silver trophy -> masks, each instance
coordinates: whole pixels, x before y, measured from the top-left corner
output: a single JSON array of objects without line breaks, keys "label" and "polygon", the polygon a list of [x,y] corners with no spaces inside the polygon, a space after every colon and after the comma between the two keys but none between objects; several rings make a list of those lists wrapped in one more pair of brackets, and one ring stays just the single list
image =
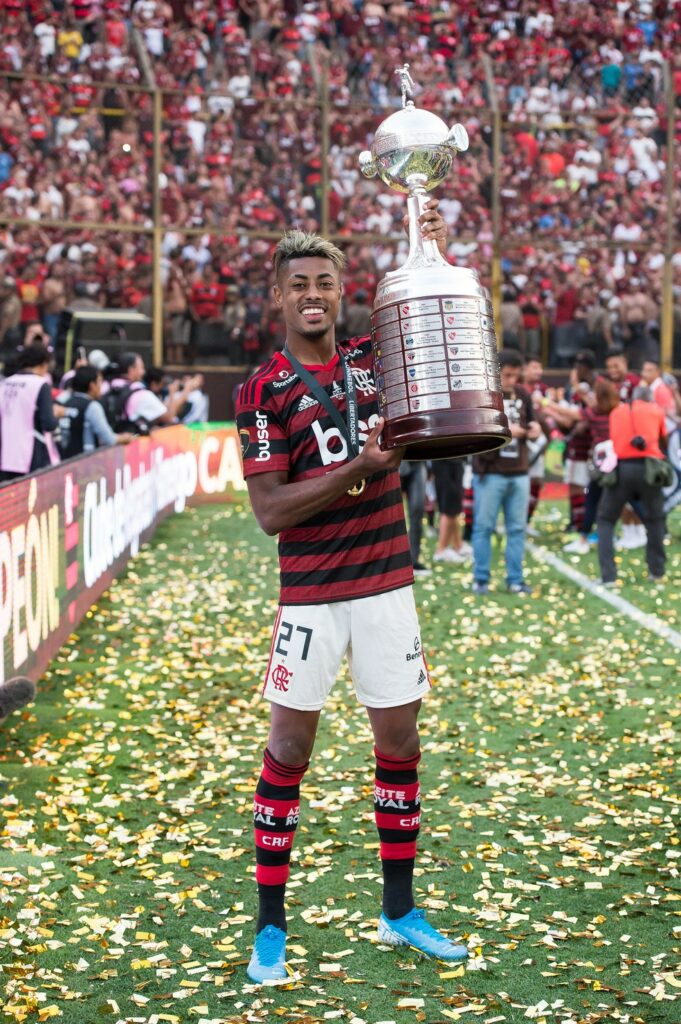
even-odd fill
[{"label": "silver trophy", "polygon": [[423,241],[418,222],[429,192],[444,180],[452,165],[454,154],[468,149],[468,134],[459,123],[450,128],[434,113],[415,107],[412,96],[414,86],[407,63],[396,72],[401,80],[402,108],[382,122],[376,132],[371,150],[360,153],[359,165],[366,178],[378,175],[386,185],[408,195],[410,253],[402,268],[387,274],[379,283],[372,313],[372,329],[379,407],[386,420],[381,442],[384,448],[407,446],[407,459],[429,459],[459,456],[495,450],[511,440],[503,406],[492,305],[474,270],[448,265],[433,240]]}]

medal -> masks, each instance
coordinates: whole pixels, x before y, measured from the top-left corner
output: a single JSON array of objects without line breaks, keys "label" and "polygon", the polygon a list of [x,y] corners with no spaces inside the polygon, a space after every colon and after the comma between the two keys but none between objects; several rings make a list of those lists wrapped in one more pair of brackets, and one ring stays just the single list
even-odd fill
[{"label": "medal", "polygon": [[366,480],[362,479],[358,484],[356,484],[346,492],[350,496],[357,497],[363,493],[366,487]]}]

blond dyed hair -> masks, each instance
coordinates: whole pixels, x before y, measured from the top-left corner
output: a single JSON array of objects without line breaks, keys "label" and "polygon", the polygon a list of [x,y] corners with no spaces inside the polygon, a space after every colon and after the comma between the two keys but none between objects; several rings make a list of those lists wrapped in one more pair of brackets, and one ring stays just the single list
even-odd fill
[{"label": "blond dyed hair", "polygon": [[331,261],[341,275],[346,265],[346,259],[344,254],[336,245],[320,236],[297,229],[293,229],[285,233],[275,248],[273,260],[274,274],[278,278],[281,268],[294,259],[305,258],[323,258]]}]

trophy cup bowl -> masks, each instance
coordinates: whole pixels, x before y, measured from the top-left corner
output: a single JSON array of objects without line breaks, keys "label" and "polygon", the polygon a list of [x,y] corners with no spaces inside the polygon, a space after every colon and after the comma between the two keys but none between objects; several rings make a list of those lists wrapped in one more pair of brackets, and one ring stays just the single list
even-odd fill
[{"label": "trophy cup bowl", "polygon": [[423,242],[418,221],[429,191],[441,183],[450,171],[455,154],[468,149],[468,136],[462,124],[450,128],[436,114],[415,107],[411,97],[412,82],[407,65],[398,70],[402,84],[403,108],[380,123],[370,151],[361,152],[358,162],[365,177],[378,176],[387,186],[408,195],[410,251],[404,266],[386,275],[379,283],[372,313],[372,335],[379,408],[385,419],[382,448],[407,447],[407,459],[422,460],[461,456],[495,450],[510,441],[510,430],[504,413],[492,305],[474,270],[449,266],[432,240]]}]

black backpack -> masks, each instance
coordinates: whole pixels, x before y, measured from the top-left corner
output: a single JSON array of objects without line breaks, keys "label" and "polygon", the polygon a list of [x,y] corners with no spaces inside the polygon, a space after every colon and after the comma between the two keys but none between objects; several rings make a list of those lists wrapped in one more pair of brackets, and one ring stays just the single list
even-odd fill
[{"label": "black backpack", "polygon": [[65,410],[65,415],[59,419],[59,432],[55,435],[61,458],[66,460],[82,453],[83,449],[84,419],[89,404],[92,400],[83,394],[77,393],[61,403]]},{"label": "black backpack", "polygon": [[131,385],[127,384],[122,386],[111,387],[99,400],[104,410],[108,422],[112,429],[118,433],[134,429],[134,425],[126,417],[126,405],[132,391]]}]

